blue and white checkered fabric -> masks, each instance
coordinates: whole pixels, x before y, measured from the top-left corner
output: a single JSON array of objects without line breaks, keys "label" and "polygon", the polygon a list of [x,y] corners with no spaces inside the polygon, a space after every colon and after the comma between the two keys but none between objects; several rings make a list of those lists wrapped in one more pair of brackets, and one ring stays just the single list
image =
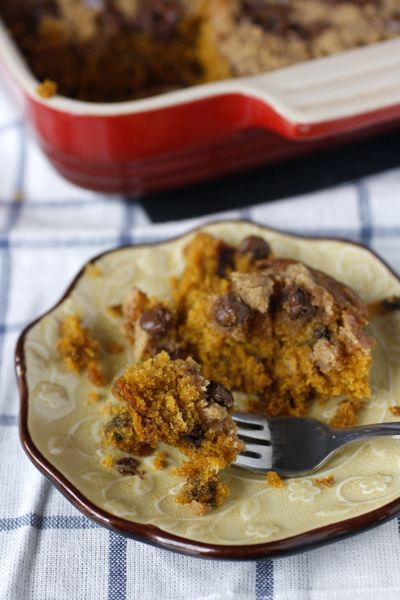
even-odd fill
[{"label": "blue and white checkered fabric", "polygon": [[[62,180],[53,170],[28,136],[20,118],[0,87],[0,565],[0,600],[380,600],[400,600],[400,535],[398,519],[346,541],[290,558],[255,562],[218,562],[181,556],[121,537],[98,526],[83,516],[33,467],[20,446],[17,423],[19,401],[14,372],[14,349],[18,335],[25,325],[55,304],[74,275],[89,258],[120,243],[160,240],[182,232],[203,220],[151,225],[141,205],[118,196],[102,195],[79,189]],[[345,237],[368,244],[383,257],[395,271],[400,272],[400,169],[315,194],[254,206],[222,215],[233,218],[250,218],[263,224],[296,233]]]}]

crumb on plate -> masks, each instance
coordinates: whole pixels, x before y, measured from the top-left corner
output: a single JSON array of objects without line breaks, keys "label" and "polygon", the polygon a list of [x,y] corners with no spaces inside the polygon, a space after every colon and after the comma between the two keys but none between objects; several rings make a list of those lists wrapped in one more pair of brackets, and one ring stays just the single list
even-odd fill
[{"label": "crumb on plate", "polygon": [[57,349],[61,354],[68,369],[76,373],[86,371],[86,376],[95,386],[104,386],[106,381],[99,364],[98,360],[100,352],[100,343],[91,336],[88,329],[82,326],[79,315],[76,313],[65,318],[61,324],[61,336],[57,344]]},{"label": "crumb on plate", "polygon": [[282,479],[277,473],[273,471],[269,471],[267,475],[267,482],[269,486],[277,488],[281,488],[285,485],[283,480]]},{"label": "crumb on plate", "polygon": [[86,274],[90,277],[100,277],[104,274],[100,266],[94,263],[91,262],[86,265],[85,270]]},{"label": "crumb on plate", "polygon": [[102,461],[105,466],[109,467],[113,467],[114,465],[114,458],[113,454],[108,454],[104,459],[103,461]]},{"label": "crumb on plate", "polygon": [[346,398],[338,403],[335,413],[329,422],[329,426],[336,428],[343,428],[352,426],[357,425],[357,416],[360,411],[365,407],[365,401],[361,400],[354,400]]},{"label": "crumb on plate", "polygon": [[317,485],[325,486],[328,487],[332,487],[332,486],[334,482],[334,478],[335,478],[334,474],[332,474],[327,477],[323,478],[317,478],[314,480]]},{"label": "crumb on plate", "polygon": [[58,88],[58,87],[57,83],[49,79],[45,79],[37,88],[36,91],[39,96],[45,99],[47,99],[53,97],[57,94]]}]

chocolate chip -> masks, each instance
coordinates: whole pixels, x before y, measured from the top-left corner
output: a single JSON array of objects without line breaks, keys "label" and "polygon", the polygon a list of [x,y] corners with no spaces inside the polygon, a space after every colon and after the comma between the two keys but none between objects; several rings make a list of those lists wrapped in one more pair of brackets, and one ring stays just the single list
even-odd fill
[{"label": "chocolate chip", "polygon": [[150,354],[153,357],[157,356],[160,352],[164,351],[167,352],[171,359],[174,360],[179,358],[183,359],[187,359],[187,354],[179,345],[174,339],[170,339],[166,337],[167,338],[156,339],[151,340],[147,347]]},{"label": "chocolate chip", "polygon": [[201,447],[202,443],[202,441],[204,438],[204,433],[200,425],[196,424],[190,433],[184,435],[184,438],[192,447],[197,448]]},{"label": "chocolate chip", "polygon": [[308,39],[311,35],[305,28],[296,23],[292,22],[291,17],[291,7],[287,4],[283,4],[275,6],[269,5],[262,0],[243,0],[242,4],[241,19],[242,22],[249,22],[258,25],[269,32],[292,39]]},{"label": "chocolate chip", "polygon": [[116,468],[119,473],[123,475],[138,475],[142,477],[143,473],[138,471],[137,467],[138,467],[139,463],[136,459],[128,457],[119,460],[116,464]]},{"label": "chocolate chip", "polygon": [[237,297],[232,293],[230,293],[216,300],[214,307],[214,317],[219,324],[224,327],[229,327],[236,326],[246,321],[250,316],[252,311],[247,305],[243,303],[241,299]]},{"label": "chocolate chip", "polygon": [[182,6],[180,0],[144,0],[141,4],[139,12],[136,18],[136,25],[139,31],[144,32],[149,32],[160,41],[168,41],[176,34],[178,26],[183,16]]},{"label": "chocolate chip", "polygon": [[313,331],[313,336],[314,340],[325,339],[329,341],[331,337],[331,333],[328,327],[325,326],[321,324],[316,324]]},{"label": "chocolate chip", "polygon": [[218,262],[217,271],[217,275],[222,278],[226,277],[227,272],[228,268],[232,268],[233,266],[234,248],[224,245],[219,248]]},{"label": "chocolate chip", "polygon": [[387,298],[382,300],[382,308],[386,311],[390,312],[391,311],[399,310],[400,308],[400,297],[398,296],[393,296],[389,298]]},{"label": "chocolate chip", "polygon": [[217,482],[214,480],[208,481],[205,483],[199,479],[197,480],[190,480],[189,483],[193,488],[189,490],[188,495],[190,500],[196,500],[200,502],[209,503],[215,502],[217,491]]},{"label": "chocolate chip", "polygon": [[211,380],[207,388],[206,392],[208,399],[213,400],[220,405],[224,407],[229,410],[233,407],[234,401],[232,393],[219,381]]},{"label": "chocolate chip", "polygon": [[125,441],[125,438],[121,432],[131,428],[132,424],[132,419],[128,412],[125,412],[121,414],[116,416],[104,426],[104,433],[106,437],[113,437],[116,443],[121,443]]},{"label": "chocolate chip", "polygon": [[254,261],[266,258],[271,254],[271,248],[269,244],[263,239],[257,236],[249,236],[242,241],[239,246],[237,250],[239,254],[251,254]]},{"label": "chocolate chip", "polygon": [[311,295],[304,289],[294,285],[291,285],[285,292],[284,307],[292,318],[296,319],[302,317],[311,317],[315,311],[315,307],[311,304]]},{"label": "chocolate chip", "polygon": [[142,329],[148,333],[153,337],[157,338],[162,337],[166,334],[172,323],[173,317],[171,312],[166,308],[162,306],[158,306],[144,312],[141,317],[139,322]]}]

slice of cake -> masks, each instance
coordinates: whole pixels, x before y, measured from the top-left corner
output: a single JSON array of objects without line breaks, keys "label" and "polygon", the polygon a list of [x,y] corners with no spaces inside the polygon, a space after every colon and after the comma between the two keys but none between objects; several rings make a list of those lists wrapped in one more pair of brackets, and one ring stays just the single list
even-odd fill
[{"label": "slice of cake", "polygon": [[186,458],[181,467],[174,472],[186,476],[187,482],[175,501],[189,505],[194,514],[203,514],[215,506],[219,506],[230,492],[228,486],[219,479],[217,472],[235,461],[238,453],[245,450],[245,445],[237,436],[237,428],[231,417],[233,398],[229,390],[220,382],[205,380],[200,372],[200,367],[192,358],[172,360],[164,350],[154,358],[128,368],[122,377],[115,378],[114,392],[126,405],[106,426],[104,432],[105,439],[111,444],[132,453],[145,453],[147,449],[155,449],[160,441],[179,449]]},{"label": "slice of cake", "polygon": [[[202,367],[202,374],[209,380],[226,380],[231,389],[247,393],[252,397],[251,410],[263,411],[271,415],[304,415],[313,399],[325,400],[342,394],[355,401],[370,395],[369,374],[372,361],[371,352],[376,342],[363,331],[368,322],[368,312],[363,302],[353,291],[328,275],[294,260],[273,257],[268,241],[255,237],[244,239],[238,247],[234,247],[206,233],[198,233],[185,249],[186,268],[182,276],[172,282],[173,303],[169,304],[145,298],[139,290],[131,291],[125,307],[125,328],[137,333],[129,338],[135,349],[136,361],[152,356],[162,349],[168,351],[168,345],[182,356],[192,356]],[[164,324],[151,328],[148,322],[155,322],[147,306],[155,308]]]}]

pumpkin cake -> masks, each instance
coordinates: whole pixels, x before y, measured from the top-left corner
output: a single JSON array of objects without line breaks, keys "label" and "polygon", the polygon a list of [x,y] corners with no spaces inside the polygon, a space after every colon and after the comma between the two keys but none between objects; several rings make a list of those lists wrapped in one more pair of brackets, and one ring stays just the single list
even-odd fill
[{"label": "pumpkin cake", "polygon": [[35,76],[47,85],[38,88],[39,93],[48,92],[50,84],[57,86],[59,94],[77,99],[96,102],[113,102],[145,97],[189,86],[228,78],[258,74],[322,56],[329,55],[399,36],[400,0],[199,0],[0,0],[0,12]]},{"label": "pumpkin cake", "polygon": [[200,373],[200,366],[192,358],[172,360],[166,352],[162,352],[141,364],[128,367],[123,375],[115,379],[114,392],[124,403],[124,407],[104,428],[104,437],[108,443],[131,453],[142,455],[156,448],[158,443],[162,442],[178,448],[186,458],[181,467],[175,470],[175,474],[185,476],[188,480],[174,500],[188,505],[193,513],[200,515],[221,504],[229,493],[229,487],[219,479],[217,472],[235,461],[238,453],[245,450],[245,445],[237,436],[237,428],[231,417],[233,398],[229,390],[220,382],[205,380]]},{"label": "pumpkin cake", "polygon": [[369,374],[375,342],[364,330],[368,322],[368,312],[362,300],[350,289],[328,275],[297,261],[273,256],[269,244],[259,237],[245,238],[238,247],[234,247],[206,233],[197,233],[185,249],[186,267],[181,277],[172,280],[172,302],[167,302],[149,298],[135,287],[128,295],[124,307],[124,330],[129,332],[127,339],[133,345],[135,360],[139,362],[169,349],[172,357],[189,355],[202,366],[202,374],[206,379],[227,381],[230,388],[251,395],[250,410],[276,415],[305,415],[313,399],[325,400],[342,395],[352,400],[359,400],[370,395]]},{"label": "pumpkin cake", "polygon": [[[156,450],[159,441],[178,448],[186,459],[173,473],[186,477],[186,481],[174,500],[188,506],[194,514],[201,515],[222,504],[231,491],[219,477],[219,471],[235,462],[238,453],[245,451],[245,444],[237,437],[237,428],[232,418],[234,399],[230,390],[244,393],[248,400],[248,410],[273,416],[282,415],[300,416],[306,414],[312,401],[343,396],[332,424],[338,427],[353,424],[357,413],[370,393],[369,376],[375,342],[365,331],[368,320],[368,309],[355,292],[329,275],[293,259],[276,257],[266,239],[255,236],[246,237],[236,246],[205,232],[196,232],[183,249],[185,265],[180,276],[171,279],[169,301],[148,296],[136,286],[129,290],[121,307],[112,311],[122,319],[121,327],[134,362],[114,381],[113,392],[120,402],[112,408],[111,418],[103,428],[103,438],[108,445],[134,456],[145,456]],[[105,383],[93,378],[93,372],[99,373],[99,344],[82,325],[78,315],[69,315],[62,323],[57,347],[67,366],[76,372],[84,371],[96,385]]]}]

